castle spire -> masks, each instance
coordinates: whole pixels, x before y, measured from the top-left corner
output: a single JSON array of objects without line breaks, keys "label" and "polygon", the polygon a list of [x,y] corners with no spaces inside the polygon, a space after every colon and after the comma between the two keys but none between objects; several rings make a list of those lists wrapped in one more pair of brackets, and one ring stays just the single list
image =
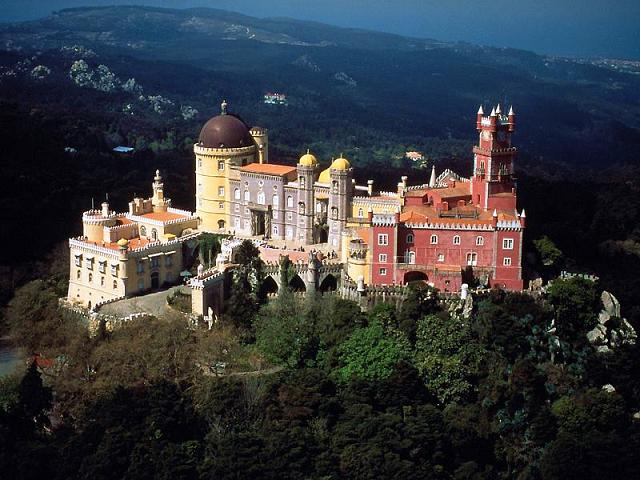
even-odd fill
[{"label": "castle spire", "polygon": [[436,176],[435,165],[433,165],[429,182],[429,186],[430,188],[434,188],[436,185]]},{"label": "castle spire", "polygon": [[501,106],[499,102],[498,104],[495,111],[497,115],[500,115],[502,113],[501,108]]},{"label": "castle spire", "polygon": [[484,115],[484,113],[482,105],[480,105],[480,106],[477,113],[479,115]]},{"label": "castle spire", "polygon": [[495,107],[494,107],[491,112],[490,116],[494,117],[496,116],[496,112]]},{"label": "castle spire", "polygon": [[513,106],[510,106],[509,110],[508,115],[511,116],[515,115],[513,108]]}]

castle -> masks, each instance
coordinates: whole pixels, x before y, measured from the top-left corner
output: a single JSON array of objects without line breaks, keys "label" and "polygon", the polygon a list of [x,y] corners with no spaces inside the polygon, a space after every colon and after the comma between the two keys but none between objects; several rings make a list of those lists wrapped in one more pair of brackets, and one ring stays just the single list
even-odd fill
[{"label": "castle", "polygon": [[[458,291],[471,277],[484,286],[518,290],[523,288],[521,265],[523,231],[526,225],[525,211],[517,212],[514,170],[515,149],[510,141],[515,128],[515,115],[512,108],[504,115],[499,104],[486,117],[481,106],[475,119],[480,141],[473,149],[473,174],[467,179],[447,170],[437,176],[433,167],[428,183],[410,186],[403,176],[395,192],[375,192],[372,179],[365,185],[356,185],[351,163],[341,155],[322,170],[316,157],[307,151],[294,166],[269,163],[268,130],[248,125],[222,102],[221,113],[205,123],[195,145],[196,213],[171,208],[170,200],[164,197],[162,182],[158,171],[152,185],[153,195],[150,199],[135,198],[129,205],[129,213],[115,214],[105,202],[100,210],[83,213],[83,237],[70,239],[71,275],[68,299],[90,306],[177,282],[187,252],[194,248],[194,238],[203,231],[257,238],[276,243],[283,253],[312,244],[315,251],[336,253],[345,277],[366,285],[399,285],[422,280],[444,291]],[[202,285],[204,279],[216,277],[200,269],[192,284]],[[213,269],[221,269],[233,259],[227,254]]]}]

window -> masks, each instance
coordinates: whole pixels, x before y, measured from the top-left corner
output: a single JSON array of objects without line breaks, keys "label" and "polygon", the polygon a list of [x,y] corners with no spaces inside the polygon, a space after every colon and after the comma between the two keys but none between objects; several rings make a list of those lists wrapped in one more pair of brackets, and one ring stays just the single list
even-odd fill
[{"label": "window", "polygon": [[239,188],[235,188],[234,191],[234,199],[236,200],[240,200],[241,195],[240,194],[240,190]]},{"label": "window", "polygon": [[92,270],[93,270],[94,264],[94,258],[90,257],[88,257],[87,260],[87,269]]},{"label": "window", "polygon": [[278,226],[276,225],[275,224],[272,228],[273,232],[274,233],[272,234],[277,236],[279,234],[278,230]]},{"label": "window", "polygon": [[245,207],[244,212],[247,216],[250,212],[250,209]]},{"label": "window", "polygon": [[509,257],[505,257],[503,260],[503,266],[511,266],[512,264],[511,258]]},{"label": "window", "polygon": [[336,207],[332,207],[332,212],[331,210],[332,215],[332,219],[337,220],[338,218],[338,209]]},{"label": "window", "polygon": [[99,272],[104,274],[106,271],[106,261],[99,261]]},{"label": "window", "polygon": [[276,220],[278,219],[278,214],[277,210],[272,210],[272,218]]},{"label": "window", "polygon": [[479,236],[477,237],[476,238],[476,243],[475,241],[476,246],[480,246],[484,245],[484,237],[480,236]]},{"label": "window", "polygon": [[159,258],[156,256],[151,258],[151,268],[154,269],[159,267]]},{"label": "window", "polygon": [[358,217],[362,218],[364,217],[364,213],[362,208],[359,208],[358,211]]},{"label": "window", "polygon": [[141,226],[140,229],[140,236],[145,236],[146,238],[147,234],[146,228],[145,226]]},{"label": "window", "polygon": [[236,217],[234,220],[234,228],[239,229],[240,227],[240,218]]},{"label": "window", "polygon": [[456,245],[460,245],[461,240],[459,235],[455,235],[453,238],[453,244]]},{"label": "window", "polygon": [[223,210],[224,208],[224,202],[219,202],[219,209]]},{"label": "window", "polygon": [[136,264],[136,269],[139,274],[144,272],[144,263],[140,260],[138,260]]},{"label": "window", "polygon": [[117,264],[112,264],[110,269],[111,271],[111,275],[113,276],[117,276],[118,266]]},{"label": "window", "polygon": [[415,252],[411,251],[410,251],[406,253],[405,259],[406,263],[411,264],[415,264]]},{"label": "window", "polygon": [[514,241],[510,238],[507,238],[503,239],[503,249],[505,249],[512,250],[513,248]]},{"label": "window", "polygon": [[293,237],[293,231],[291,227],[287,227],[286,230],[286,238],[288,239],[292,239]]},{"label": "window", "polygon": [[77,278],[78,280],[81,279],[81,270],[77,270]]},{"label": "window", "polygon": [[117,280],[113,280],[113,289],[117,289]]},{"label": "window", "polygon": [[287,214],[287,219],[288,221],[292,221],[292,214],[293,213],[289,212]]},{"label": "window", "polygon": [[293,198],[292,196],[288,196],[287,199],[287,207],[289,208],[293,208]]},{"label": "window", "polygon": [[379,254],[378,259],[379,262],[382,263],[386,263],[387,261],[387,254]]},{"label": "window", "polygon": [[387,269],[385,268],[380,268],[379,271],[380,276],[386,276],[387,274]]},{"label": "window", "polygon": [[469,266],[476,266],[477,264],[477,254],[474,252],[470,252],[472,253],[468,253],[466,257],[468,267]]},{"label": "window", "polygon": [[334,180],[333,182],[332,180],[332,192],[334,193],[338,193],[338,182]]},{"label": "window", "polygon": [[300,187],[304,189],[306,184],[305,179],[306,178],[302,177],[303,176],[299,177],[299,181]]},{"label": "window", "polygon": [[303,202],[299,202],[299,213],[300,215],[304,215],[305,213],[305,203]]},{"label": "window", "polygon": [[224,188],[225,187],[222,186],[218,187],[218,196],[224,197]]},{"label": "window", "polygon": [[158,236],[157,230],[154,228],[153,230],[152,228],[151,237],[152,241],[156,241]]},{"label": "window", "polygon": [[445,260],[445,255],[441,253],[439,255],[438,253],[437,260],[439,262],[444,262]]},{"label": "window", "polygon": [[223,171],[225,167],[225,162],[223,161],[218,161],[218,169],[219,171]]},{"label": "window", "polygon": [[75,257],[75,265],[79,267],[83,266],[82,265],[82,254],[76,254]]},{"label": "window", "polygon": [[384,246],[388,245],[388,234],[378,234],[378,245],[383,246]]},{"label": "window", "polygon": [[244,201],[250,201],[250,194],[249,190],[245,190],[244,193]]},{"label": "window", "polygon": [[240,210],[240,206],[241,205],[237,204],[235,206],[235,212],[239,212]]},{"label": "window", "polygon": [[88,279],[89,283],[91,283],[93,278],[92,273],[89,273]]},{"label": "window", "polygon": [[414,243],[414,235],[410,233],[406,237],[406,243],[410,243],[408,244]]},{"label": "window", "polygon": [[168,255],[166,256],[165,257],[165,266],[167,267],[171,267],[172,265],[172,255]]},{"label": "window", "polygon": [[278,207],[279,205],[279,196],[276,194],[274,194],[272,199],[272,203],[274,207]]},{"label": "window", "polygon": [[262,191],[258,193],[257,198],[257,203],[261,205],[264,205],[265,203],[265,195]]},{"label": "window", "polygon": [[198,159],[198,168],[202,168],[202,159]]},{"label": "window", "polygon": [[100,282],[101,286],[104,286],[105,284],[105,279],[102,275],[101,278]]},{"label": "window", "polygon": [[430,244],[432,244],[433,245],[438,244],[438,236],[436,235],[431,235],[430,240]]}]

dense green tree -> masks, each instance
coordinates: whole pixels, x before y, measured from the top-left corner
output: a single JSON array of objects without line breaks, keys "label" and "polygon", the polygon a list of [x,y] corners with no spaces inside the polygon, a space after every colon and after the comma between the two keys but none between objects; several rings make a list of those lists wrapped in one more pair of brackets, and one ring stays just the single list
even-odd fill
[{"label": "dense green tree", "polygon": [[559,337],[572,345],[583,345],[586,341],[586,332],[592,329],[596,323],[599,300],[594,282],[577,277],[566,279],[556,279],[548,289],[548,300],[553,305],[555,313],[555,324]]}]

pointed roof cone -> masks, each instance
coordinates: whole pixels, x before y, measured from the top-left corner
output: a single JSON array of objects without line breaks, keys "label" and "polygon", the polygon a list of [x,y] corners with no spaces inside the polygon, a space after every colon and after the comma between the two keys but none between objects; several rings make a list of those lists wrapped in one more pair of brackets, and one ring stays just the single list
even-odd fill
[{"label": "pointed roof cone", "polygon": [[429,187],[433,188],[436,184],[436,177],[435,164],[432,168],[431,174],[429,182]]},{"label": "pointed roof cone", "polygon": [[495,208],[492,214],[492,215],[494,218],[498,216],[497,211]]},{"label": "pointed roof cone", "polygon": [[496,116],[496,112],[494,107],[491,112],[490,116]]},{"label": "pointed roof cone", "polygon": [[477,113],[479,115],[483,115],[484,113],[482,105],[480,105],[480,106]]},{"label": "pointed roof cone", "polygon": [[513,108],[513,106],[510,106],[508,115],[511,116],[515,115]]},{"label": "pointed roof cone", "polygon": [[523,207],[522,213],[520,215],[521,218],[526,218],[526,215],[525,210]]},{"label": "pointed roof cone", "polygon": [[500,104],[498,104],[495,111],[496,111],[496,114],[500,114],[501,112],[501,108]]}]

